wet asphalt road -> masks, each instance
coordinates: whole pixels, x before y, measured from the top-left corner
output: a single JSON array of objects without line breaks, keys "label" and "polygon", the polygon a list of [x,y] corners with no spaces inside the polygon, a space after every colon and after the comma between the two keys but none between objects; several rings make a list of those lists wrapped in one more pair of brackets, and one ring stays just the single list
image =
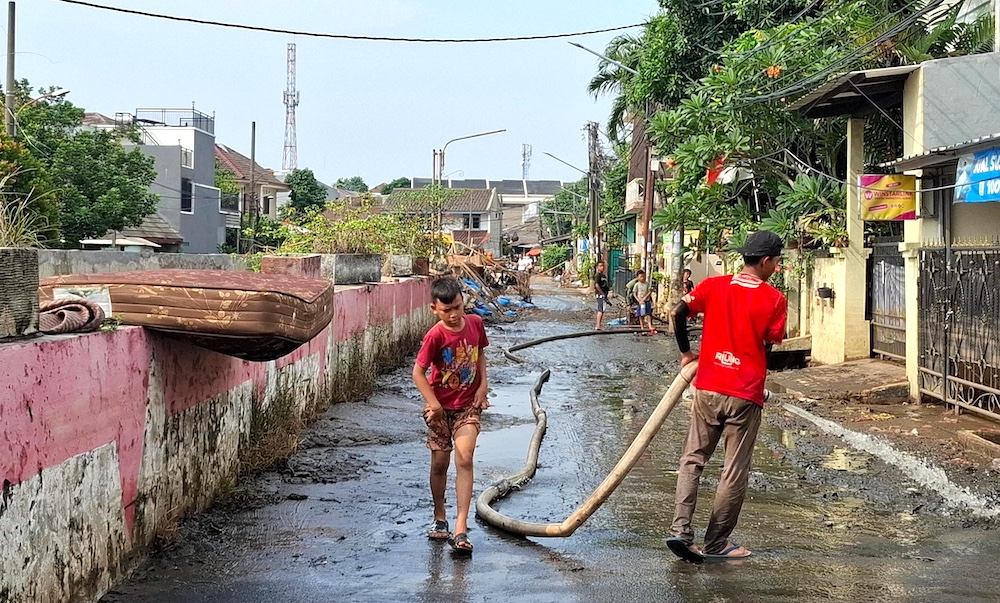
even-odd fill
[{"label": "wet asphalt road", "polygon": [[[103,599],[107,603],[141,602],[216,603],[242,602],[623,601],[842,601],[959,602],[1000,600],[1000,534],[951,512],[935,494],[923,491],[897,469],[847,447],[773,405],[765,415],[746,504],[734,538],[756,552],[750,560],[692,566],[675,559],[664,546],[671,517],[676,463],[688,418],[686,405],[679,405],[635,469],[605,505],[569,539],[526,539],[508,536],[476,521],[469,535],[477,547],[473,559],[453,557],[446,545],[425,539],[431,515],[420,399],[403,368],[381,379],[378,391],[367,401],[333,407],[310,429],[302,448],[282,471],[266,474],[252,484],[252,490],[281,501],[238,513],[211,512],[186,524],[180,540]],[[582,297],[556,294],[535,297],[542,311],[491,333],[489,364],[492,409],[485,415],[476,458],[478,495],[483,486],[520,469],[533,426],[527,395],[543,365],[554,371],[540,398],[550,420],[535,480],[497,505],[505,514],[536,522],[561,522],[591,493],[630,442],[676,372],[676,348],[668,337],[605,336],[550,343],[519,352],[533,363],[519,366],[503,358],[498,349],[529,339],[586,329],[591,319]],[[717,460],[707,468],[696,522],[704,529],[719,465]]]}]

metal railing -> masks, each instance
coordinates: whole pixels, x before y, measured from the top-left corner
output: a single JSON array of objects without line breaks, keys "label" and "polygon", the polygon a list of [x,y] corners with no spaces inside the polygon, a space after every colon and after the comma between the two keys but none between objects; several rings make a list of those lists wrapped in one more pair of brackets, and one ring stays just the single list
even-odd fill
[{"label": "metal railing", "polygon": [[980,248],[952,248],[950,259],[944,249],[934,248],[922,249],[920,253],[919,306],[920,319],[919,326],[919,385],[922,393],[996,420],[1000,420],[1000,269],[1000,247],[984,247]]},{"label": "metal railing", "polygon": [[210,116],[193,108],[178,109],[166,108],[140,108],[135,110],[135,121],[140,124],[154,126],[158,125],[163,126],[192,127],[200,129],[210,134],[214,134],[214,116]]}]

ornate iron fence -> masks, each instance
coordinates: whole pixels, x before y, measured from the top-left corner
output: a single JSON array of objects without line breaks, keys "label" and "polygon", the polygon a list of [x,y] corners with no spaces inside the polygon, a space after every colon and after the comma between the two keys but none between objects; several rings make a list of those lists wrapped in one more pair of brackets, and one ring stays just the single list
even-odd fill
[{"label": "ornate iron fence", "polygon": [[1000,247],[952,249],[950,265],[945,249],[922,249],[920,255],[920,318],[919,341],[920,348],[919,381],[921,392],[966,409],[1000,420]]},{"label": "ornate iron fence", "polygon": [[872,251],[869,262],[868,318],[871,322],[871,350],[873,354],[897,360],[905,361],[906,351],[906,329],[905,276],[904,261],[898,246],[903,238],[895,236],[874,238],[869,245]]}]

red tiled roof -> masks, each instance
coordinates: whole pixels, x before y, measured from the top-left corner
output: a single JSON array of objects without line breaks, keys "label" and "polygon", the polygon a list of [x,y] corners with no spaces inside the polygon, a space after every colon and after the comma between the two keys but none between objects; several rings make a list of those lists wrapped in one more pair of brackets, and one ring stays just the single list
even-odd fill
[{"label": "red tiled roof", "polygon": [[[491,203],[496,197],[496,189],[448,189],[454,192],[455,196],[445,201],[443,211],[447,213],[452,212],[464,213],[473,212],[486,212],[491,210]],[[405,207],[411,204],[407,198],[412,196],[419,189],[405,188],[395,188],[385,200],[385,205],[390,208]]]},{"label": "red tiled roof", "polygon": [[[249,158],[224,145],[215,144],[215,155],[224,167],[234,173],[238,181],[250,181],[251,163]],[[254,178],[256,183],[289,190],[287,186],[275,177],[273,171],[265,168],[254,162]]]}]

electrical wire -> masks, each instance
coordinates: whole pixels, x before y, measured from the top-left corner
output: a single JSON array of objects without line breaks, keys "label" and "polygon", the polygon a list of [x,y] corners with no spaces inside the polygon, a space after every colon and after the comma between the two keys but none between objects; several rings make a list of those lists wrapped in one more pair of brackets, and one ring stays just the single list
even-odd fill
[{"label": "electrical wire", "polygon": [[[786,149],[785,153],[804,168],[818,175],[834,182],[860,190],[882,191],[882,189],[864,186],[841,179],[813,167],[790,151]],[[960,185],[954,184],[918,189],[898,189],[894,188],[892,192],[922,193],[946,190],[952,190]],[[967,183],[962,183],[961,186],[978,184],[997,179],[995,178],[983,178],[985,179],[971,180]]]},{"label": "electrical wire", "polygon": [[[843,66],[851,63],[867,54],[881,43],[900,33],[915,23],[921,18],[941,5],[944,0],[934,0],[918,10],[870,41],[858,47],[847,53],[816,73],[804,78],[777,91],[754,97],[747,97],[743,99],[746,104],[737,107],[783,98],[801,92],[820,81],[826,80],[831,74],[843,70]],[[923,1],[924,0],[914,0],[890,16],[895,16],[901,12]],[[792,73],[800,73],[805,71],[810,67],[804,66],[781,76],[785,78]],[[878,24],[863,32],[859,37],[863,37],[882,25]]]},{"label": "electrical wire", "polygon": [[55,0],[68,4],[133,15],[166,20],[270,33],[276,33],[308,37],[361,41],[401,42],[414,43],[477,43],[527,41],[565,38],[618,31],[643,26],[646,24],[641,23],[615,27],[568,33],[488,38],[415,38],[357,35],[338,34],[302,31],[268,27],[224,22],[148,12],[76,0]]}]

